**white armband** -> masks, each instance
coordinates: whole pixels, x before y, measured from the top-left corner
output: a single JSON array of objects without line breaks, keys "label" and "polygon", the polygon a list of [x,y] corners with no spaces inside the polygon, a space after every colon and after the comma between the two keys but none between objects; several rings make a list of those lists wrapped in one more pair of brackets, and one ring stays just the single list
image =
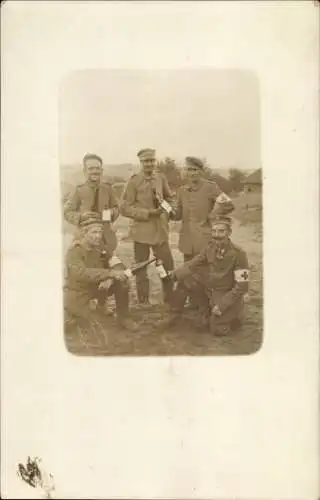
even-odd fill
[{"label": "white armband", "polygon": [[130,270],[132,269],[127,268],[129,269],[124,270],[124,273],[127,278],[131,278],[133,275],[132,271]]},{"label": "white armband", "polygon": [[109,260],[109,267],[111,268],[118,264],[120,264],[123,262],[116,256],[112,256]]},{"label": "white armband", "polygon": [[231,202],[231,198],[230,198],[223,192],[221,192],[216,199],[216,202],[221,204],[226,203],[227,203]]},{"label": "white armband", "polygon": [[247,269],[238,269],[234,271],[235,282],[248,282],[249,280],[249,270]]}]

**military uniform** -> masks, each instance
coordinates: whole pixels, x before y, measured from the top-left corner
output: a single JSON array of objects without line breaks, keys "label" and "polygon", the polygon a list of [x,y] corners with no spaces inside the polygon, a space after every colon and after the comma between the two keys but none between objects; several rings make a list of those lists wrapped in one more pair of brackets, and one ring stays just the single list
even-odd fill
[{"label": "military uniform", "polygon": [[[188,294],[192,291],[197,300],[200,307],[207,317],[211,317],[211,328],[217,333],[226,333],[236,323],[241,321],[244,305],[243,296],[248,292],[249,272],[246,252],[229,239],[222,248],[218,243],[213,240],[193,259],[174,271],[174,275],[178,281],[178,285],[174,295],[173,305],[173,311],[180,314],[184,306]],[[221,312],[221,316],[215,316],[210,312],[217,305]]]},{"label": "military uniform", "polygon": [[[120,210],[122,215],[131,218],[132,222],[130,230],[130,235],[134,243],[134,253],[136,262],[142,262],[148,259],[151,247],[156,257],[162,260],[165,268],[168,270],[173,270],[173,260],[171,251],[168,243],[169,229],[168,216],[164,213],[159,213],[155,217],[149,213],[155,209],[154,196],[155,192],[159,198],[171,201],[172,194],[167,181],[163,175],[156,173],[149,178],[142,172],[132,176],[128,182],[123,194]],[[147,275],[147,271],[144,270],[137,274],[136,278],[138,298],[140,302],[146,302],[149,297],[149,281]],[[171,283],[163,283],[164,289],[164,300],[168,302],[172,287]]]},{"label": "military uniform", "polygon": [[99,290],[99,284],[104,281],[110,278],[110,269],[102,267],[111,259],[111,254],[102,256],[100,248],[88,248],[85,243],[77,241],[68,249],[66,260],[66,276],[64,290],[64,306],[66,313],[76,318],[90,318],[93,313],[90,307],[90,301],[93,299],[101,299],[102,296],[106,297],[111,295],[115,296],[117,316],[120,320],[127,317],[129,306],[129,287],[127,283],[114,280],[108,290]]},{"label": "military uniform", "polygon": [[112,228],[112,223],[119,217],[119,209],[117,197],[111,183],[104,182],[97,185],[97,184],[88,181],[83,184],[77,186],[69,196],[64,205],[64,215],[66,220],[71,224],[78,225],[81,218],[81,214],[85,212],[97,212],[102,214],[103,210],[112,209],[112,216],[111,221],[103,221],[103,227],[104,243],[108,252],[112,253],[117,246],[117,240],[115,232]]},{"label": "military uniform", "polygon": [[214,182],[201,179],[197,186],[192,186],[184,185],[179,188],[177,194],[177,206],[174,217],[176,221],[181,219],[182,223],[179,238],[179,249],[184,254],[185,262],[189,260],[203,249],[211,239],[211,220],[216,213],[228,214],[233,211],[233,202],[221,190],[218,185]]}]

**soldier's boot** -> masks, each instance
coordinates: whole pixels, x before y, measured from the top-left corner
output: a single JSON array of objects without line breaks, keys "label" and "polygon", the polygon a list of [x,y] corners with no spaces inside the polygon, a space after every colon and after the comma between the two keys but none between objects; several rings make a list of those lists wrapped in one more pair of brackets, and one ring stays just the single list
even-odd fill
[{"label": "soldier's boot", "polygon": [[207,309],[204,309],[200,308],[198,313],[193,322],[193,326],[194,326],[196,330],[201,331],[208,330],[209,328],[209,314]]},{"label": "soldier's boot", "polygon": [[149,280],[146,269],[142,269],[136,276],[136,287],[138,303],[141,305],[149,305],[149,299],[150,285]]},{"label": "soldier's boot", "polygon": [[181,319],[184,306],[187,296],[187,289],[181,284],[179,282],[175,290],[173,290],[170,299],[170,310],[163,319],[157,322],[156,328],[159,329],[171,328],[172,327],[179,323]]},{"label": "soldier's boot", "polygon": [[116,309],[117,319],[119,326],[135,333],[139,328],[138,324],[134,320],[129,317],[129,286],[125,283],[120,282],[115,280],[114,287],[114,292],[116,305]]},{"label": "soldier's boot", "polygon": [[216,315],[212,314],[211,314],[209,322],[210,328],[210,333],[213,335],[220,337],[226,336],[230,334],[230,325],[228,324],[223,324],[218,320]]},{"label": "soldier's boot", "polygon": [[173,283],[170,279],[170,281],[164,281],[162,284],[163,290],[163,294],[164,304],[170,307],[172,307],[171,306],[173,299],[174,288],[173,287]]},{"label": "soldier's boot", "polygon": [[231,332],[230,325],[220,325],[216,327],[216,331],[215,335],[219,337],[228,336]]}]

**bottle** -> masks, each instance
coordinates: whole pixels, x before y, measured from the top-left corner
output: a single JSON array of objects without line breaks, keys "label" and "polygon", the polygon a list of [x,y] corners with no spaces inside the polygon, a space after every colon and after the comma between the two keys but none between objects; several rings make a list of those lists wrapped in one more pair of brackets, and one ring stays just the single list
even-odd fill
[{"label": "bottle", "polygon": [[170,215],[173,213],[173,209],[169,203],[165,200],[160,197],[155,188],[154,187],[152,191],[153,195],[153,202],[155,206],[155,208],[160,208],[166,213],[169,215]]},{"label": "bottle", "polygon": [[156,270],[159,276],[162,280],[168,280],[170,279],[166,270],[163,264],[162,260],[158,259],[157,259],[155,264]]}]

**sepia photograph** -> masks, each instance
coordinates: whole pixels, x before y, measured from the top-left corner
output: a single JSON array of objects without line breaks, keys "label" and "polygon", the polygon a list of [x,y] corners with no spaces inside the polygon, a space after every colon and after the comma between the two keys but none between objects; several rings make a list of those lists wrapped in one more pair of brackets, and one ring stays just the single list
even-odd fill
[{"label": "sepia photograph", "polygon": [[249,71],[208,68],[189,70],[88,70],[69,73],[61,83],[59,98],[59,151],[61,192],[64,288],[63,300],[65,344],[69,352],[82,356],[129,355],[235,355],[252,354],[261,347],[263,334],[263,216],[263,172],[260,153],[260,110],[258,78]]},{"label": "sepia photograph", "polygon": [[319,299],[319,208],[319,5],[312,1],[118,2],[8,0],[1,4],[2,103],[1,146],[1,342],[1,411],[1,498],[194,499],[309,500],[319,498]]}]

